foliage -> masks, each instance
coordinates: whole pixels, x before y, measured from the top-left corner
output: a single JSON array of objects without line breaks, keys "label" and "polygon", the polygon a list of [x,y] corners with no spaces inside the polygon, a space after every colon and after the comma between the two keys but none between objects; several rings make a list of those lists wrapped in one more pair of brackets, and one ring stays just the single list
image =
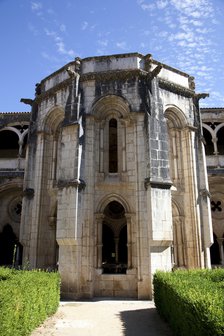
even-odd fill
[{"label": "foliage", "polygon": [[9,269],[0,267],[0,274],[0,336],[9,336],[13,335],[22,336],[29,335],[31,331],[41,323],[49,316],[56,312],[59,303],[60,291],[60,283],[59,274],[55,272],[33,271]]},{"label": "foliage", "polygon": [[154,298],[156,307],[161,316],[168,322],[173,330],[175,335],[182,336],[211,336],[224,335],[224,269],[219,269],[210,270],[178,270],[174,272],[164,272],[158,271],[155,273],[153,281],[154,285]]}]

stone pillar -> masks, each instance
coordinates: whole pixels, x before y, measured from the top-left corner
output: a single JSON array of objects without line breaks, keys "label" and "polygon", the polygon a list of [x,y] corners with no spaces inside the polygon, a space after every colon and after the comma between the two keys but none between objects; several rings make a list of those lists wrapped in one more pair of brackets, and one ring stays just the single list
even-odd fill
[{"label": "stone pillar", "polygon": [[30,202],[32,202],[32,212],[30,213],[30,217],[25,220],[29,222],[30,232],[30,237],[29,256],[27,256],[31,267],[41,267],[41,265],[38,265],[38,247],[39,231],[39,227],[41,224],[41,211],[43,203],[41,185],[42,187],[43,176],[45,172],[43,170],[44,159],[45,143],[45,139],[46,135],[43,131],[38,133],[37,142],[35,162],[35,168],[33,185],[35,185],[34,196]]},{"label": "stone pillar", "polygon": [[114,239],[115,243],[115,263],[117,264],[118,263],[119,251],[118,247],[119,245],[119,237],[115,237]]},{"label": "stone pillar", "polygon": [[224,238],[217,238],[218,246],[219,244],[220,259],[220,264],[224,266],[224,250],[223,246]]},{"label": "stone pillar", "polygon": [[185,266],[185,258],[184,243],[185,241],[183,229],[184,223],[184,219],[182,218],[174,218],[173,221],[174,241],[174,252],[175,260],[174,258],[175,264],[175,266],[178,267]]},{"label": "stone pillar", "polygon": [[97,214],[95,215],[95,219],[97,230],[97,240],[96,244],[97,248],[96,261],[96,265],[98,269],[99,271],[100,269],[102,273],[102,246],[103,248],[102,241],[102,228],[104,215],[102,214]]},{"label": "stone pillar", "polygon": [[127,270],[132,269],[132,238],[131,221],[131,215],[129,214],[125,214],[125,215],[127,222],[127,247],[128,257]]},{"label": "stone pillar", "polygon": [[195,146],[195,129],[191,129],[187,127],[181,132],[182,148],[183,167],[184,187],[184,202],[185,224],[185,232],[186,244],[185,248],[186,254],[186,266],[189,268],[201,267],[202,262],[201,255],[201,242],[200,237],[201,233],[200,220],[200,216],[198,200],[199,195],[197,173],[196,159]]}]

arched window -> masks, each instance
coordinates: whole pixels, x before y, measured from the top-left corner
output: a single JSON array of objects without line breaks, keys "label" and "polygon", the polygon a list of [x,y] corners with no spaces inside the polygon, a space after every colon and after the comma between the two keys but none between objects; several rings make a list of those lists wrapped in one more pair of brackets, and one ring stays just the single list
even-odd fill
[{"label": "arched window", "polygon": [[2,130],[0,133],[0,157],[3,158],[14,158],[18,157],[19,151],[19,146],[18,142],[19,140],[18,136],[15,132],[8,130]]},{"label": "arched window", "polygon": [[210,132],[205,128],[203,126],[203,134],[205,141],[205,151],[206,155],[213,155],[214,153],[214,145],[212,141],[212,137]]},{"label": "arched window", "polygon": [[115,119],[111,119],[109,122],[109,173],[117,173],[118,171],[118,139],[117,124],[117,120]]}]

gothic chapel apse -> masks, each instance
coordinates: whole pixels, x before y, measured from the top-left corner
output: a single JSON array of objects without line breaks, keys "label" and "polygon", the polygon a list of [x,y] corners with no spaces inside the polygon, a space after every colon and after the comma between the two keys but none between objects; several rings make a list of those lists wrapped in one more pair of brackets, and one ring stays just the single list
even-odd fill
[{"label": "gothic chapel apse", "polygon": [[58,269],[62,279],[61,293],[64,298],[88,298],[100,296],[129,297],[143,299],[152,298],[152,276],[157,269],[170,271],[174,268],[201,268],[224,264],[223,247],[224,232],[223,227],[223,209],[224,197],[221,184],[223,178],[224,156],[223,141],[224,109],[199,109],[200,100],[207,95],[195,92],[194,79],[187,74],[154,60],[150,54],[144,55],[132,53],[97,57],[77,58],[37,84],[34,99],[22,98],[22,102],[31,106],[31,113],[1,113],[0,126],[0,194],[2,214],[0,227],[0,247],[0,264],[18,266],[28,262],[31,268]]}]

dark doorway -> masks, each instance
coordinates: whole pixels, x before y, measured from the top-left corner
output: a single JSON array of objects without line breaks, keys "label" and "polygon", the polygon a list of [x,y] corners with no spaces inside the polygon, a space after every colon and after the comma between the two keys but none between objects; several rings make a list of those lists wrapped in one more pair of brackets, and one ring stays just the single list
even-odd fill
[{"label": "dark doorway", "polygon": [[217,239],[217,237],[214,233],[213,235],[214,243],[212,244],[210,248],[211,264],[216,265],[220,264],[220,256],[219,245]]},{"label": "dark doorway", "polygon": [[7,224],[3,227],[3,229],[0,235],[0,265],[10,266],[14,264],[16,261],[16,253],[18,241],[15,234],[14,233],[12,228],[11,225]]},{"label": "dark doorway", "polygon": [[103,273],[112,274],[125,274],[127,269],[128,252],[127,249],[127,227],[125,215],[125,211],[123,207],[120,203],[116,201],[111,201],[107,206],[104,212],[105,218],[103,223],[102,234],[102,263]]}]

